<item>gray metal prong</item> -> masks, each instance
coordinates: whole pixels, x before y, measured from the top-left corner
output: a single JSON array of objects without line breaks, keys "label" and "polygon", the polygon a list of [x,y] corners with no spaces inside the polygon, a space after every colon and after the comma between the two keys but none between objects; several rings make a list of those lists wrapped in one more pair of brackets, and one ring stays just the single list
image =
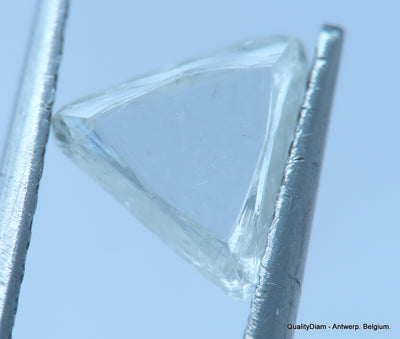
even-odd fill
[{"label": "gray metal prong", "polygon": [[55,94],[58,68],[61,56],[63,40],[63,33],[67,14],[68,0],[45,0],[40,2],[30,41],[23,75],[3,155],[0,172],[0,338],[10,338],[17,306],[21,282],[23,277],[26,255],[31,236],[31,226],[37,203],[37,196],[39,183],[42,173],[45,148],[48,139],[51,113]]},{"label": "gray metal prong", "polygon": [[298,307],[311,225],[317,190],[331,107],[340,57],[343,38],[343,33],[341,29],[333,26],[323,26],[318,39],[316,54],[310,74],[304,103],[301,109],[299,121],[287,164],[285,170],[283,180],[275,207],[275,215],[269,231],[266,251],[259,272],[259,280],[252,301],[250,314],[244,338],[263,338],[280,339],[293,337],[294,333],[287,328],[287,324],[295,322]]}]

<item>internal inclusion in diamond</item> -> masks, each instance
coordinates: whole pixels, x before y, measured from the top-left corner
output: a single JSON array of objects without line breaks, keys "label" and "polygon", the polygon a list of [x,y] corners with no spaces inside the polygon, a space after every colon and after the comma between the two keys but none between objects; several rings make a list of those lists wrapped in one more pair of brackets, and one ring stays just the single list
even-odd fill
[{"label": "internal inclusion in diamond", "polygon": [[131,211],[137,218],[184,258],[195,265],[203,274],[235,298],[244,299],[251,293],[256,283],[259,264],[266,247],[268,229],[273,217],[275,201],[281,181],[305,88],[307,67],[303,51],[297,39],[284,37],[272,37],[267,39],[248,41],[208,57],[187,63],[167,71],[132,80],[105,92],[84,99],[65,107],[54,117],[53,124],[56,137],[64,152],[93,177]]}]

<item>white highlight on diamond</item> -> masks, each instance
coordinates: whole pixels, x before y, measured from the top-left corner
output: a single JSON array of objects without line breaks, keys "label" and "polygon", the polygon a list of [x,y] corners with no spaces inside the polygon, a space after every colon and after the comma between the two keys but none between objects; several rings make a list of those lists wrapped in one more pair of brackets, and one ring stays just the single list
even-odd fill
[{"label": "white highlight on diamond", "polygon": [[235,298],[244,299],[251,294],[257,280],[258,267],[266,246],[268,229],[273,217],[274,204],[282,177],[305,88],[307,65],[299,42],[293,38],[274,37],[262,40],[248,41],[209,57],[190,62],[168,71],[132,80],[110,90],[66,106],[54,117],[53,124],[58,143],[69,156],[121,202],[141,221],[183,257],[194,264],[201,272]]}]

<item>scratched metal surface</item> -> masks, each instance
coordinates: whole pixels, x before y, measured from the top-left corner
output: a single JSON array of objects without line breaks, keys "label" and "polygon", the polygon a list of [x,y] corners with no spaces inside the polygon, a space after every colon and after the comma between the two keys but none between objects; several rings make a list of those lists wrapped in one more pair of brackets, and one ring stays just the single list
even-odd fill
[{"label": "scratched metal surface", "polygon": [[287,329],[287,324],[295,322],[300,295],[310,231],[326,137],[330,113],[340,56],[343,37],[343,31],[339,28],[325,25],[321,30],[317,43],[316,54],[310,75],[304,103],[301,110],[299,122],[275,208],[275,216],[268,235],[268,244],[261,265],[258,284],[252,300],[251,309],[244,338],[290,338],[295,334]]},{"label": "scratched metal surface", "polygon": [[31,226],[37,203],[37,194],[43,167],[44,154],[49,133],[50,118],[55,94],[58,68],[61,56],[63,40],[63,32],[67,14],[68,0],[43,0],[39,5],[26,58],[24,71],[3,155],[0,175],[0,338],[10,338],[18,301],[20,286],[23,277],[26,255],[31,235]]}]

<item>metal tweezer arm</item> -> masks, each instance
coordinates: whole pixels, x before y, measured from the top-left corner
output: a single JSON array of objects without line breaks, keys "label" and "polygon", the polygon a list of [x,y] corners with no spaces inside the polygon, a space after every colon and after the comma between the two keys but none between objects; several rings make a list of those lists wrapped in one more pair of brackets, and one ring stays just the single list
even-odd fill
[{"label": "metal tweezer arm", "polygon": [[39,182],[42,174],[44,154],[49,132],[51,112],[55,94],[58,68],[62,51],[63,35],[68,5],[68,0],[42,0],[38,9],[26,58],[24,72],[20,85],[19,92],[4,151],[0,171],[0,338],[10,338],[18,301],[20,287],[24,272],[25,259],[31,236],[31,226],[37,203],[37,197]]},{"label": "metal tweezer arm", "polygon": [[291,148],[278,198],[276,202],[274,219],[269,231],[266,251],[259,272],[259,280],[252,301],[250,314],[244,336],[246,339],[267,338],[277,339],[290,338],[295,334],[287,329],[287,324],[295,321],[299,302],[310,231],[328,125],[342,45],[343,33],[341,29],[333,26],[324,26],[319,35],[315,57],[309,78],[304,103],[302,107],[294,141]]}]

